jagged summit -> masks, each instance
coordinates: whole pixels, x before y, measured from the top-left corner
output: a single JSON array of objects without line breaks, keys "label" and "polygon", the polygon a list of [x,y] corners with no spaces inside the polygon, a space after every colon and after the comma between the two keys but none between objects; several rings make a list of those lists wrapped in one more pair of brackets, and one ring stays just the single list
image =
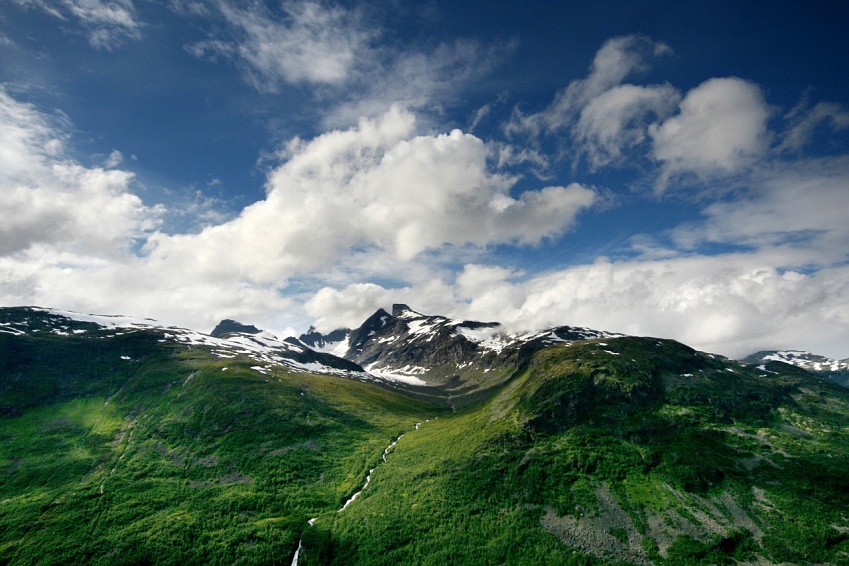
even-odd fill
[{"label": "jagged summit", "polygon": [[490,386],[496,381],[505,377],[506,368],[515,366],[516,360],[554,343],[596,339],[617,336],[610,333],[565,326],[537,332],[508,333],[500,323],[453,319],[444,316],[423,314],[402,303],[392,304],[391,314],[381,307],[354,330],[340,329],[325,336],[312,329],[298,338],[305,345],[335,354],[360,365],[372,374],[417,385],[442,386],[452,382],[458,391]]},{"label": "jagged summit", "polygon": [[392,305],[392,316],[397,318],[404,319],[412,319],[427,316],[423,314],[413,310],[408,305],[404,304],[397,303]]},{"label": "jagged summit", "polygon": [[319,351],[335,352],[339,343],[347,342],[351,330],[347,328],[343,328],[337,329],[325,335],[319,332],[311,325],[307,332],[295,339],[302,344]]}]

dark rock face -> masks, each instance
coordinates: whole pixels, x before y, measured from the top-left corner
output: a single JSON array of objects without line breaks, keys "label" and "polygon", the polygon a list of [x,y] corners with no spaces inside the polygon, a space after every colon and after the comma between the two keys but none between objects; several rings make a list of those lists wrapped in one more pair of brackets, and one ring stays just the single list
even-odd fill
[{"label": "dark rock face", "polygon": [[442,316],[431,316],[420,313],[403,304],[394,304],[391,314],[381,308],[360,327],[352,331],[345,358],[356,362],[371,372],[413,376],[431,385],[443,385],[449,382],[458,387],[467,382],[471,374],[481,376],[484,372],[501,366],[497,352],[483,345],[477,335],[498,334],[501,327],[500,323],[455,320]]},{"label": "dark rock face", "polygon": [[476,345],[455,332],[456,322],[440,316],[428,316],[419,313],[402,304],[395,304],[391,315],[381,308],[352,333],[346,358],[354,360],[364,365],[377,363],[382,366],[391,366],[397,368],[407,366],[434,367],[447,363],[460,364],[477,349]]},{"label": "dark rock face", "polygon": [[379,356],[375,353],[384,349],[382,348],[374,348],[375,344],[383,340],[399,336],[406,330],[404,323],[380,308],[358,328],[352,331],[349,340],[349,346],[345,357],[361,363],[368,363],[373,361]]},{"label": "dark rock face", "polygon": [[214,328],[210,335],[214,337],[220,337],[225,334],[232,333],[259,334],[261,330],[252,325],[245,325],[233,320],[228,319],[224,319]]},{"label": "dark rock face", "polygon": [[325,335],[317,331],[311,326],[306,333],[302,334],[297,338],[297,342],[314,349],[319,349],[331,344],[346,341],[351,333],[351,329],[343,328],[337,329]]},{"label": "dark rock face", "polygon": [[478,381],[483,374],[492,371],[493,377],[506,367],[520,366],[534,353],[554,343],[594,339],[613,335],[588,329],[564,326],[537,333],[508,334],[500,323],[461,320],[423,314],[412,309],[407,304],[394,304],[390,313],[380,308],[359,327],[353,330],[341,329],[326,335],[311,330],[300,336],[298,344],[318,349],[327,344],[342,344],[348,347],[343,356],[372,372],[385,372],[416,377],[432,385],[450,382],[457,384],[465,383],[470,375],[478,375]]}]

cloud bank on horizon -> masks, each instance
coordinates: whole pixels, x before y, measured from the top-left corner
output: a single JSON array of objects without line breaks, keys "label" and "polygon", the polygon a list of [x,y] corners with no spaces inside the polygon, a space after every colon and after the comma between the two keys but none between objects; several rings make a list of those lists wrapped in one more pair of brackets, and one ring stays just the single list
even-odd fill
[{"label": "cloud bank on horizon", "polygon": [[[703,350],[739,357],[764,348],[801,348],[836,357],[849,355],[849,109],[842,100],[818,100],[803,76],[794,101],[771,100],[772,85],[729,73],[682,78],[662,72],[678,54],[675,43],[642,34],[609,34],[583,64],[583,72],[531,93],[503,68],[522,56],[523,29],[471,39],[447,34],[426,42],[389,24],[439,17],[402,6],[388,15],[379,6],[292,1],[279,4],[176,0],[159,8],[127,0],[10,0],[0,39],[4,67],[0,87],[0,303],[141,316],[208,331],[221,318],[233,318],[279,332],[356,325],[379,307],[402,301],[423,312],[502,322],[523,329],[565,324],[673,338]],[[219,125],[212,137],[257,144],[242,168],[261,180],[262,192],[248,199],[235,182],[221,190],[214,155],[196,157],[211,173],[184,188],[173,182],[182,164],[134,154],[134,140],[169,135],[168,119],[130,121],[131,111],[161,117],[180,104]],[[125,58],[137,61],[139,80],[163,76],[162,86],[146,84],[139,93],[117,85],[124,79],[106,72]],[[182,65],[185,87],[166,82],[168,62],[143,57],[150,43]],[[127,126],[117,140],[94,128],[96,108]],[[261,122],[262,143],[223,130],[237,120]],[[60,69],[62,47],[87,57],[88,69]],[[117,98],[93,99],[90,82],[121,90]]]}]

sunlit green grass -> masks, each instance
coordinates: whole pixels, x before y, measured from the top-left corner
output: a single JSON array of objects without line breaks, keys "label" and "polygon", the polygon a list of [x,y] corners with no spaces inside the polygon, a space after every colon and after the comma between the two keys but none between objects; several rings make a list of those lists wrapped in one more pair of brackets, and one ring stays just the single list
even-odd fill
[{"label": "sunlit green grass", "polygon": [[[203,348],[162,343],[154,332],[104,339],[28,338],[0,361],[0,564],[287,564],[302,540],[301,564],[605,564],[611,561],[567,545],[544,525],[543,516],[579,521],[602,512],[597,490],[606,488],[641,535],[646,558],[660,564],[753,562],[758,555],[773,561],[839,563],[849,556],[849,398],[837,385],[792,370],[771,374],[701,355],[674,342],[628,338],[553,346],[534,354],[510,380],[456,412],[393,389],[344,378],[271,369],[261,374],[247,358],[220,359]],[[693,537],[684,533],[661,546],[651,536],[650,522],[672,512],[689,521],[708,503],[729,517],[734,514],[721,503],[727,495],[746,508],[763,537],[737,526]],[[355,502],[339,513],[346,500],[362,489],[371,468],[372,479]],[[629,533],[621,528],[608,531],[624,545]],[[403,434],[383,463],[384,448]]]}]

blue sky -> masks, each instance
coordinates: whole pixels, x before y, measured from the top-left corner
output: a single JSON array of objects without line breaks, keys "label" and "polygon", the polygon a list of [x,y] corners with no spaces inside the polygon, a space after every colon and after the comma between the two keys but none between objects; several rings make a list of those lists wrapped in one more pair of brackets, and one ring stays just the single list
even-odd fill
[{"label": "blue sky", "polygon": [[849,77],[846,73],[849,9],[838,2],[271,2],[96,0],[0,0],[0,302],[148,317],[205,331],[224,317],[284,333],[356,325],[377,308],[404,301],[419,311],[503,322],[516,329],[566,324],[677,339],[700,349],[738,357],[764,348],[803,348],[834,357],[849,357]]}]

